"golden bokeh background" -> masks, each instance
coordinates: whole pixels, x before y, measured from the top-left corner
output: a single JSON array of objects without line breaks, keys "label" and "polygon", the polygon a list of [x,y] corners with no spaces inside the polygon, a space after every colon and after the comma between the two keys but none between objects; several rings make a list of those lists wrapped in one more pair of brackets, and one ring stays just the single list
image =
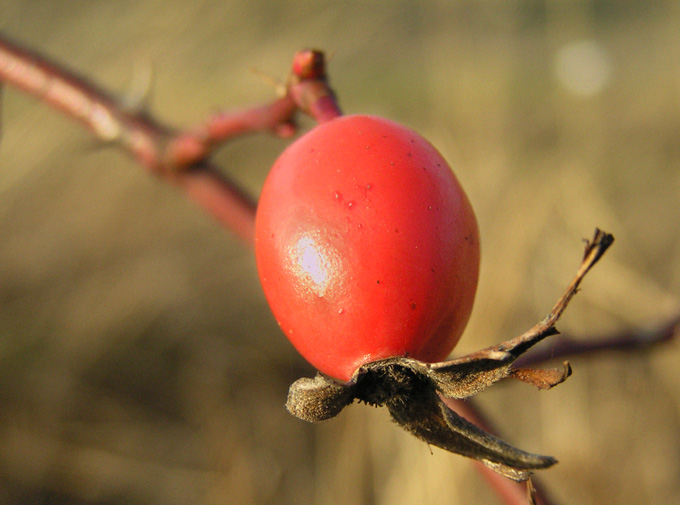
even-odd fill
[{"label": "golden bokeh background", "polygon": [[[179,127],[192,124],[214,110],[268,102],[274,90],[251,69],[284,78],[295,50],[315,46],[331,53],[330,77],[345,112],[379,114],[410,126],[429,138],[451,163],[477,210],[482,235],[483,263],[476,308],[456,355],[472,351],[518,334],[541,318],[559,295],[579,263],[583,240],[598,226],[615,234],[616,244],[589,277],[559,326],[565,333],[585,339],[661,323],[680,311],[680,7],[675,1],[399,1],[379,2],[179,0],[4,0],[0,6],[0,32],[55,58],[123,96],[131,94],[138,76],[153,68],[151,107],[157,117]],[[0,155],[0,504],[210,505],[221,504],[369,505],[499,503],[465,459],[428,448],[391,424],[385,412],[357,405],[323,425],[308,425],[288,415],[283,406],[289,383],[313,372],[281,335],[260,292],[251,252],[171,187],[157,181],[116,148],[99,144],[80,126],[11,88],[3,89]],[[499,384],[478,399],[513,445],[558,457],[560,464],[539,476],[558,503],[599,504],[680,503],[680,352],[673,342],[647,352],[601,354],[573,359],[574,376],[557,389],[543,393],[518,383]],[[262,135],[239,139],[219,150],[215,162],[256,195],[269,167],[288,142]]]}]

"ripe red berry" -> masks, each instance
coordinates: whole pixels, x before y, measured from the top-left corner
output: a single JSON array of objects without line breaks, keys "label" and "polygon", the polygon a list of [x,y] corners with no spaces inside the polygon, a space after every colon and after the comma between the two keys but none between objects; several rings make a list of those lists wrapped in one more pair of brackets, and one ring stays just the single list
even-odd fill
[{"label": "ripe red berry", "polygon": [[466,195],[445,160],[427,140],[411,130],[388,120],[367,116],[344,116],[318,126],[289,146],[276,161],[264,185],[259,202],[256,224],[256,260],[263,289],[275,316],[286,336],[306,359],[323,373],[346,382],[363,363],[393,357],[409,357],[427,362],[443,361],[458,341],[472,310],[479,270],[479,237],[475,216]]}]

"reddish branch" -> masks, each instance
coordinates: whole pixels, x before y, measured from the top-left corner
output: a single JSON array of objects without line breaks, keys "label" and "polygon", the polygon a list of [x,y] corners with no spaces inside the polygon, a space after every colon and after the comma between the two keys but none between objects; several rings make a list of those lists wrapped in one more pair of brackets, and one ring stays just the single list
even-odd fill
[{"label": "reddish branch", "polygon": [[230,138],[260,131],[269,131],[282,136],[291,136],[295,131],[295,115],[299,111],[309,114],[321,123],[341,114],[326,79],[323,54],[317,51],[302,51],[297,53],[283,96],[266,105],[229,113],[221,113],[194,127],[184,131],[178,131],[160,123],[142,111],[127,111],[113,96],[82,77],[38,54],[0,37],[0,80],[19,88],[85,125],[96,136],[106,142],[116,143],[127,151],[144,167],[180,187],[191,198],[247,243],[253,242],[255,201],[209,163],[208,158],[215,148]]},{"label": "reddish branch", "polygon": [[[142,111],[129,111],[113,96],[81,76],[51,61],[0,36],[0,80],[20,89],[82,123],[103,141],[118,144],[151,172],[173,183],[246,243],[253,244],[256,202],[210,164],[209,157],[217,146],[234,137],[257,132],[268,132],[287,138],[296,132],[295,117],[298,112],[306,113],[319,122],[325,122],[341,114],[334,95],[328,84],[323,53],[310,50],[300,51],[295,55],[291,71],[282,96],[265,105],[234,112],[221,112],[186,130],[177,130],[162,124]],[[531,363],[553,357],[572,355],[607,349],[636,348],[643,344],[671,338],[679,331],[680,319],[676,318],[671,324],[645,334],[632,334],[605,339],[595,343],[566,340],[547,354],[539,354]],[[515,505],[527,503],[527,492],[525,486],[512,481],[481,465],[476,465],[504,504]],[[481,415],[472,402],[451,401],[449,405],[464,417],[490,432],[496,431]],[[553,503],[539,487],[535,496],[537,503],[545,505]]]}]

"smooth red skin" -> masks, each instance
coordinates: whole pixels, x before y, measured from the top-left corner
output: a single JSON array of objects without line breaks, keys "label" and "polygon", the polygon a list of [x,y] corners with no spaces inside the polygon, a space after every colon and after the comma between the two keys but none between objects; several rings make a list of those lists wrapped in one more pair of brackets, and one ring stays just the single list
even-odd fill
[{"label": "smooth red skin", "polygon": [[367,116],[344,116],[318,126],[287,148],[275,163],[262,189],[256,220],[256,261],[262,285],[277,322],[298,351],[322,373],[346,382],[362,363],[390,357],[406,356],[430,363],[444,360],[457,343],[472,310],[479,269],[479,234],[472,207],[447,163],[430,143],[413,131],[384,119]]}]

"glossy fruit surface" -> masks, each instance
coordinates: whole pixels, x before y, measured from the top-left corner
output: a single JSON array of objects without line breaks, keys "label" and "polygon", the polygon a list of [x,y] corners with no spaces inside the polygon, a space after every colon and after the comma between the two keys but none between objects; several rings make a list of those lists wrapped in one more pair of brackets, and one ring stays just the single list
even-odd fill
[{"label": "glossy fruit surface", "polygon": [[466,195],[445,160],[427,140],[411,130],[387,120],[369,116],[343,116],[316,127],[288,147],[276,161],[264,185],[259,202],[256,223],[256,258],[259,275],[267,300],[282,330],[301,354],[321,372],[345,382],[362,363],[401,355],[430,363],[444,360],[458,341],[472,310],[479,270],[479,237],[475,216]]}]

